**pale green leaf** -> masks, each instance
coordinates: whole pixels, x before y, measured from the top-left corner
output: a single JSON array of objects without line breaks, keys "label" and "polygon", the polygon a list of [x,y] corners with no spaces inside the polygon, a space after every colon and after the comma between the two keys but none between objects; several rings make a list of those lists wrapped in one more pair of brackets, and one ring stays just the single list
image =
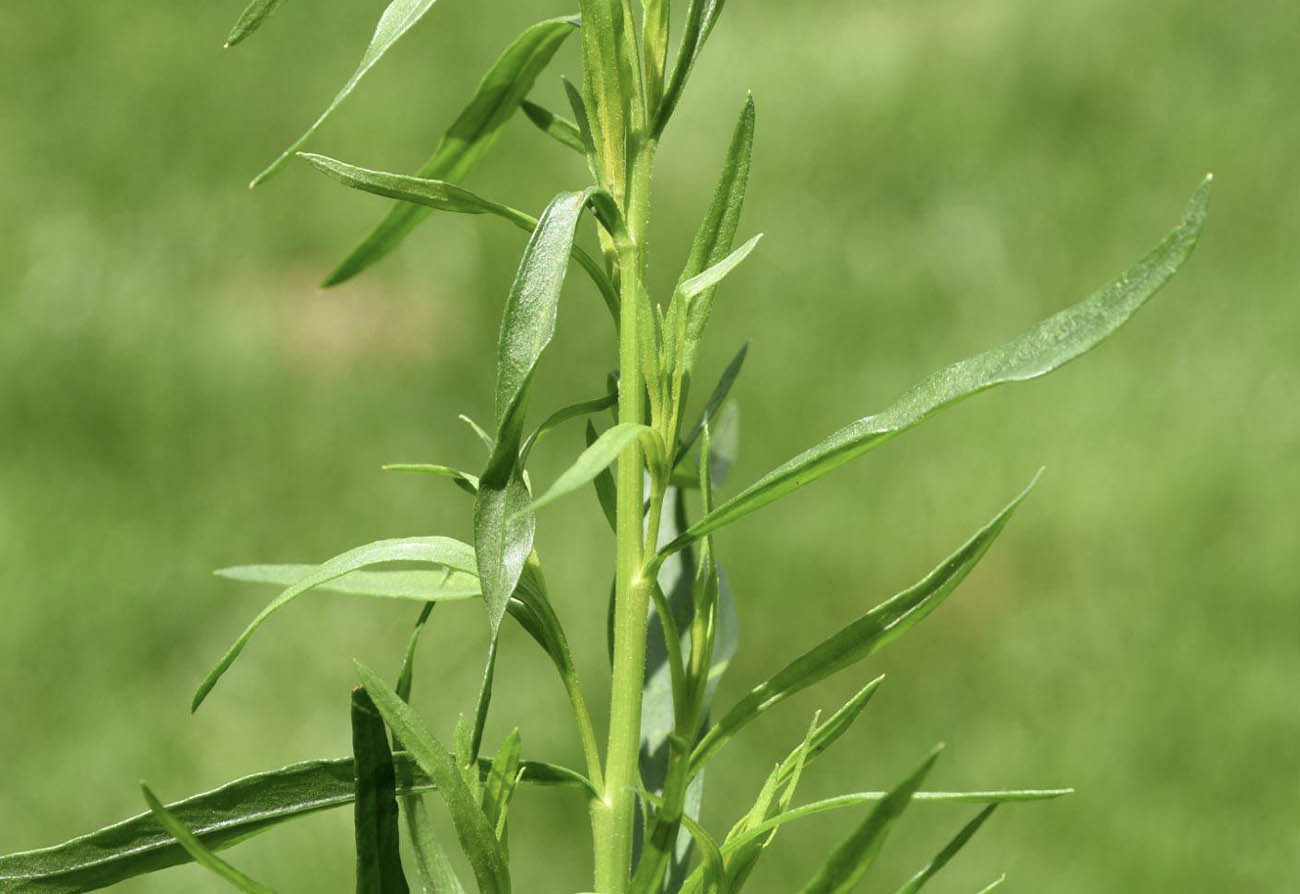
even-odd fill
[{"label": "pale green leaf", "polygon": [[504,846],[504,829],[510,802],[514,793],[519,774],[521,741],[517,727],[502,743],[485,780],[482,796],[482,807],[485,816]]},{"label": "pale green leaf", "polygon": [[753,689],[719,720],[698,745],[692,758],[693,766],[701,766],[749,722],[784,699],[869,656],[930,614],[972,570],[1007,524],[1015,510],[1037,481],[1037,476],[1028,487],[976,534],[919,582],[876,607],[791,662],[771,678]]},{"label": "pale green leaf", "polygon": [[[606,469],[598,473],[593,482],[598,501],[611,530],[616,530],[616,485],[611,471]],[[599,439],[594,425],[588,420],[585,433],[586,444],[589,448]]]},{"label": "pale green leaf", "polygon": [[670,549],[717,529],[797,489],[918,424],[944,408],[970,396],[1002,384],[1032,379],[1047,373],[1091,350],[1123,324],[1172,277],[1193,251],[1206,219],[1211,181],[1208,177],[1192,198],[1182,221],[1157,247],[1108,286],[1042,322],[1006,344],[940,370],[913,387],[886,410],[856,421],[769,473],[698,521]]},{"label": "pale green leaf", "polygon": [[524,509],[524,513],[534,513],[558,499],[569,494],[594,481],[598,475],[609,467],[628,446],[640,440],[651,458],[657,454],[662,463],[662,443],[654,429],[646,425],[635,423],[619,423],[606,430],[596,441],[583,451],[570,467],[562,473],[546,492]]},{"label": "pale green leaf", "polygon": [[749,256],[762,238],[762,233],[755,236],[725,257],[698,274],[682,282],[677,288],[688,301],[695,298],[707,290],[713,289]]},{"label": "pale green leaf", "polygon": [[422,562],[439,565],[455,571],[472,573],[474,569],[474,552],[468,545],[446,537],[422,537],[379,541],[343,553],[318,566],[305,577],[288,587],[258,614],[199,686],[192,703],[192,710],[196,710],[219,679],[237,658],[253,634],[270,616],[303,593],[316,587],[368,566],[398,561]]},{"label": "pale green leaf", "polygon": [[520,451],[521,463],[525,462],[535,444],[566,421],[576,418],[597,413],[615,406],[617,402],[617,394],[612,392],[601,397],[568,405],[554,412],[526,438]]},{"label": "pale green leaf", "polygon": [[451,479],[456,486],[470,495],[476,494],[478,487],[478,477],[457,469],[443,465],[435,464],[407,463],[398,463],[381,466],[383,471],[420,473],[435,475]]},{"label": "pale green leaf", "polygon": [[[481,595],[476,573],[444,570],[429,570],[355,571],[316,586],[312,589],[343,594],[428,602],[470,600]],[[240,566],[216,570],[215,575],[231,580],[288,587],[297,584],[320,566],[307,564],[279,564]]]},{"label": "pale green leaf", "polygon": [[[417,177],[454,181],[462,181],[494,143],[508,120],[577,23],[571,17],[542,21],[525,30],[500,56],[482,79],[470,101],[443,137],[432,156],[416,172]],[[322,285],[328,287],[342,283],[386,256],[430,213],[426,207],[404,204],[395,206],[328,276]]]},{"label": "pale green leaf", "polygon": [[319,118],[287,149],[265,170],[252,181],[249,187],[256,187],[278,171],[287,161],[315,132],[353,90],[360,81],[379,60],[432,6],[435,0],[392,0],[380,17],[373,35],[355,71]]}]

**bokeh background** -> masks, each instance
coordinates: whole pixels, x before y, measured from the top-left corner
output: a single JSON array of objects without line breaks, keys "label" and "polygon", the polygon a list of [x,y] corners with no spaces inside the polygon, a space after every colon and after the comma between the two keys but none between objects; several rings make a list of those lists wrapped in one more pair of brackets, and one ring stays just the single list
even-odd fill
[{"label": "bokeh background", "polygon": [[[726,702],[792,655],[931,568],[1046,464],[1049,474],[982,566],[934,618],[881,655],[767,715],[712,774],[708,825],[723,832],[819,707],[832,708],[882,669],[891,677],[859,726],[806,775],[801,799],[887,786],[939,739],[950,743],[933,787],[1078,786],[1069,800],[1003,809],[933,888],[971,892],[1006,870],[1008,891],[1288,891],[1300,846],[1299,333],[1296,148],[1300,143],[1300,7],[1291,2],[839,0],[795,4],[753,0],[730,4],[664,143],[653,225],[658,288],[674,279],[747,89],[757,96],[760,129],[743,233],[766,232],[762,248],[721,290],[701,378],[714,376],[744,339],[753,345],[740,383],[743,442],[734,488],[849,420],[876,409],[932,368],[999,342],[1114,276],[1172,226],[1205,170],[1218,180],[1210,227],[1186,270],[1118,338],[1050,379],[977,398],[717,537],[739,600],[744,645],[721,691]],[[491,347],[522,237],[498,220],[436,216],[369,276],[324,294],[315,283],[385,208],[298,165],[252,194],[245,183],[315,116],[352,69],[383,3],[289,3],[245,46],[219,49],[241,3],[8,3],[0,17],[0,580],[1,852],[51,844],[140,809],[137,778],[172,798],[302,758],[345,754],[352,656],[393,672],[417,608],[322,595],[303,600],[264,629],[196,717],[187,708],[195,684],[270,593],[211,578],[211,568],[251,561],[314,561],[382,536],[469,532],[469,502],[444,482],[381,474],[384,461],[482,462],[481,447],[456,415],[491,416]],[[499,48],[532,21],[572,10],[539,0],[488,4],[444,0],[372,73],[311,146],[365,166],[408,171],[422,161]],[[545,515],[538,545],[595,704],[601,704],[610,538],[593,499],[572,498]],[[530,893],[585,890],[590,867],[583,806],[573,794],[529,790],[519,796],[511,851]],[[341,810],[277,830],[229,852],[240,867],[284,891],[341,891],[351,888],[349,813]],[[507,628],[490,740],[517,718],[529,755],[576,763],[577,745],[547,664],[518,630]],[[594,292],[575,275],[534,393],[537,412],[600,392],[614,354],[610,328]],[[443,734],[471,704],[484,646],[481,614],[463,607],[438,610],[421,654],[415,699]],[[469,185],[534,211],[556,190],[585,183],[583,163],[516,120]],[[751,891],[795,891],[855,817],[841,814],[788,828],[759,867]],[[971,811],[914,807],[865,890],[892,891]],[[182,868],[121,886],[122,892],[221,891],[201,870]],[[535,477],[548,481],[581,446],[576,425],[537,451]],[[578,71],[573,40],[536,92],[558,106],[558,73]]]}]

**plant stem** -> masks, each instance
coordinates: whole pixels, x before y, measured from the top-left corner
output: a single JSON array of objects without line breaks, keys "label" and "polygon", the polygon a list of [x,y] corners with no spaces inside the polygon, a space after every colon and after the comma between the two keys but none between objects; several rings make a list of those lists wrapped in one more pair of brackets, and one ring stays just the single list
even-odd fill
[{"label": "plant stem", "polygon": [[[643,540],[644,459],[639,444],[625,451],[617,464],[616,540],[617,544],[613,664],[609,735],[603,799],[592,807],[597,891],[603,894],[625,894],[629,877],[638,770],[642,690],[644,674],[648,608],[652,581],[644,577]],[[646,413],[641,377],[642,304],[647,300],[641,286],[654,143],[648,142],[635,146],[626,212],[629,239],[620,252],[620,373],[619,420],[640,422]]]}]

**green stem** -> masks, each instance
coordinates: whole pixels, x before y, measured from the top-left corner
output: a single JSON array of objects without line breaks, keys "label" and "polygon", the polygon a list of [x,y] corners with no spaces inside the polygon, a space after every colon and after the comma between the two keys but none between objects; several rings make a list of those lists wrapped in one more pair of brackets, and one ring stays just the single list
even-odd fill
[{"label": "green stem", "polygon": [[[645,577],[643,542],[644,459],[638,444],[625,451],[617,463],[616,539],[617,545],[613,667],[609,734],[603,796],[592,808],[596,890],[604,894],[625,894],[629,879],[639,757],[642,690],[644,679],[647,622],[653,577]],[[641,377],[642,304],[646,301],[641,285],[654,144],[636,146],[626,212],[628,243],[620,248],[619,421],[641,421],[646,413]]]}]

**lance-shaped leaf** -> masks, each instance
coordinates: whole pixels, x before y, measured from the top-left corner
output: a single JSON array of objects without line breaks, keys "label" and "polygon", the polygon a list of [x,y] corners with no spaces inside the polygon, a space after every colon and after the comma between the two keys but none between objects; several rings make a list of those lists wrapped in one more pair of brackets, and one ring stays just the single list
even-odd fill
[{"label": "lance-shaped leaf", "polygon": [[481,806],[498,839],[505,843],[504,830],[509,807],[519,777],[521,740],[517,727],[502,743],[484,782]]},{"label": "lance-shaped leaf", "polygon": [[930,614],[972,570],[1007,524],[1015,510],[1037,481],[1037,475],[1027,488],[976,534],[919,582],[869,611],[858,619],[791,662],[739,701],[702,739],[692,758],[693,766],[701,766],[751,720],[786,698],[869,656]]},{"label": "lance-shaped leaf", "polygon": [[627,71],[626,60],[621,59],[620,35],[626,24],[623,20],[623,5],[617,0],[580,0],[583,67],[582,95],[599,163],[598,182],[616,197],[622,197],[626,175],[626,123],[630,110],[631,84],[624,81]]},{"label": "lance-shaped leaf", "polygon": [[[433,154],[417,171],[418,177],[455,181],[463,180],[496,140],[503,127],[577,23],[571,17],[540,22],[524,31],[500,56],[482,79],[470,101],[444,136]],[[342,283],[386,256],[431,212],[425,207],[397,204],[326,278],[322,285],[328,287]]]},{"label": "lance-shaped leaf", "polygon": [[478,485],[478,477],[454,468],[438,464],[406,463],[387,464],[381,467],[383,471],[402,472],[408,472],[435,475],[451,479],[456,486],[468,494],[473,495],[477,493]]},{"label": "lance-shaped leaf", "polygon": [[[616,530],[616,485],[611,471],[606,469],[598,473],[593,482],[599,504],[611,530]],[[598,439],[597,431],[592,423],[588,421],[585,431],[585,439],[588,447],[592,446]]]},{"label": "lance-shaped leaf", "polygon": [[435,0],[393,0],[381,15],[371,40],[365,51],[357,68],[330,104],[315,122],[265,170],[252,181],[249,187],[256,187],[278,171],[315,132],[353,90],[360,81],[379,60],[432,6]]},{"label": "lance-shaped leaf", "polygon": [[147,785],[141,782],[142,793],[156,820],[180,845],[192,859],[246,894],[274,894],[273,889],[259,883],[213,853],[164,807]]},{"label": "lance-shaped leaf", "polygon": [[989,817],[998,805],[992,804],[983,809],[955,835],[932,860],[898,890],[897,894],[915,894],[955,856]]},{"label": "lance-shaped leaf", "polygon": [[671,75],[665,88],[654,119],[653,133],[657,136],[661,134],[674,111],[695,64],[722,10],[725,0],[690,0],[686,15],[686,23]]},{"label": "lance-shaped leaf", "polygon": [[857,828],[839,845],[813,879],[801,889],[801,894],[849,894],[877,857],[893,825],[909,805],[913,796],[932,768],[942,749],[940,745],[911,773],[879,802]]},{"label": "lance-shaped leaf", "polygon": [[1211,181],[1208,177],[1194,195],[1181,222],[1155,248],[1112,283],[1078,303],[1050,317],[1004,345],[942,369],[921,381],[885,410],[852,423],[771,472],[697,522],[670,549],[678,548],[691,540],[719,528],[807,484],[966,397],[1005,383],[1029,380],[1045,374],[1086,353],[1118,329],[1168,281],[1193,252],[1206,218]]},{"label": "lance-shaped leaf", "polygon": [[283,0],[252,0],[243,11],[227,37],[223,47],[228,48],[233,47],[248,37],[259,28],[270,15],[282,4]]},{"label": "lance-shaped leaf", "polygon": [[[471,572],[443,570],[355,571],[316,586],[312,589],[343,594],[430,602],[471,600],[481,595],[476,574]],[[277,585],[283,587],[292,586],[314,572],[320,566],[307,564],[237,566],[216,571],[216,576],[243,582]]]},{"label": "lance-shaped leaf", "polygon": [[635,423],[619,423],[602,433],[599,438],[580,454],[571,466],[563,472],[546,492],[524,509],[525,513],[534,513],[544,506],[585,486],[610,466],[627,447],[638,440],[642,442],[653,468],[656,462],[661,466],[663,461],[662,442],[655,430],[646,425]]},{"label": "lance-shaped leaf", "polygon": [[989,894],[1000,887],[1006,879],[1008,877],[1004,874],[988,885],[980,890],[977,894]]},{"label": "lance-shaped leaf", "polygon": [[578,219],[594,191],[590,190],[560,193],[547,207],[529,241],[506,303],[499,339],[494,449],[480,480],[474,515],[474,534],[479,574],[493,637],[531,551],[536,517],[520,513],[531,500],[518,461],[529,387],[541,354],[554,334],[558,302],[573,245]]},{"label": "lance-shaped leaf", "polygon": [[[745,197],[750,169],[755,122],[755,107],[751,96],[747,100],[733,134],[710,206],[695,236],[673,299],[674,303],[687,301],[681,293],[682,286],[726,259],[731,252]],[[685,309],[684,373],[689,374],[694,365],[699,342],[710,315],[716,287],[715,283],[703,287],[689,302]]]},{"label": "lance-shaped leaf", "polygon": [[684,297],[689,301],[706,291],[713,289],[749,256],[762,238],[762,234],[758,234],[725,257],[698,274],[682,282],[678,287]]},{"label": "lance-shaped leaf", "polygon": [[426,562],[462,572],[474,572],[474,552],[468,545],[446,537],[422,537],[380,541],[356,548],[333,558],[318,566],[304,578],[288,587],[258,614],[200,685],[192,701],[192,710],[196,710],[219,679],[237,658],[253,634],[270,616],[300,595],[315,587],[369,566],[396,561]]},{"label": "lance-shaped leaf", "polygon": [[588,150],[578,125],[537,104],[524,100],[521,106],[522,110],[527,118],[544,133],[551,137],[561,144],[581,154],[585,155]]},{"label": "lance-shaped leaf", "polygon": [[[712,425],[719,410],[729,394],[743,366],[749,345],[746,341],[728,364],[705,404],[699,417],[685,436],[674,457],[674,467],[682,462],[698,439],[705,425]],[[716,454],[719,449],[719,432],[715,427],[714,434],[713,452]],[[713,477],[718,480],[721,476],[715,473]]]},{"label": "lance-shaped leaf", "polygon": [[521,449],[521,463],[525,461],[533,446],[541,439],[568,420],[597,413],[615,406],[617,402],[617,394],[612,392],[602,397],[580,402],[561,408],[545,419],[525,440]]},{"label": "lance-shaped leaf", "polygon": [[351,694],[351,722],[357,798],[354,803],[354,830],[357,859],[356,874],[356,894],[405,894],[409,891],[401,863],[395,772],[384,723],[366,691],[358,687]]},{"label": "lance-shaped leaf", "polygon": [[358,662],[357,669],[365,687],[390,730],[399,738],[418,765],[435,783],[449,810],[461,846],[472,867],[480,889],[485,894],[510,894],[510,880],[507,866],[494,830],[465,783],[450,753],[441,746],[407,704],[373,671]]},{"label": "lance-shaped leaf", "polygon": [[[353,758],[307,761],[238,779],[211,791],[167,805],[167,810],[210,850],[226,848],[286,821],[353,803],[356,789]],[[186,862],[191,858],[150,812],[146,812],[55,846],[0,857],[0,889],[19,894],[73,894],[97,890],[137,876]],[[523,763],[521,782],[534,785],[576,788],[589,798],[599,795],[586,777],[566,767],[528,760]],[[393,754],[399,797],[433,791],[434,785],[405,752]],[[480,760],[480,772],[486,774],[490,765]]]},{"label": "lance-shaped leaf", "polygon": [[[538,220],[524,212],[486,198],[450,182],[371,170],[348,164],[328,157],[307,153],[298,153],[301,157],[323,172],[351,188],[433,209],[466,214],[488,214],[506,220],[525,232],[533,233],[538,224]],[[612,313],[617,313],[617,293],[599,263],[580,247],[572,246],[573,255],[592,279]]]}]

